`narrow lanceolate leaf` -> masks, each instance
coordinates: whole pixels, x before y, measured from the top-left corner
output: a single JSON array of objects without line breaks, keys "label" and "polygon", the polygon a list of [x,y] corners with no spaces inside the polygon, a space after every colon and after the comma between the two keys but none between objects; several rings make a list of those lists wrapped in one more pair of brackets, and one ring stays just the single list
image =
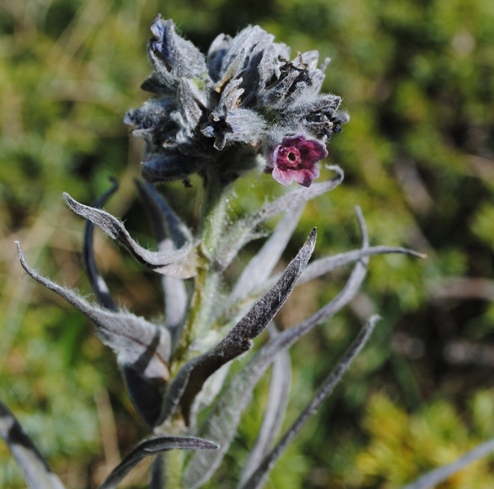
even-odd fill
[{"label": "narrow lanceolate leaf", "polygon": [[142,442],[128,454],[123,458],[119,465],[115,468],[104,482],[98,489],[115,489],[119,483],[138,463],[148,456],[175,449],[196,450],[214,450],[218,448],[217,444],[200,438],[188,437],[168,437],[164,436],[146,440]]},{"label": "narrow lanceolate leaf", "polygon": [[130,235],[120,220],[103,210],[81,204],[73,199],[68,194],[64,193],[64,199],[69,207],[77,214],[87,219],[99,227],[109,236],[123,246],[141,263],[157,272],[183,278],[188,278],[195,275],[195,267],[193,254],[193,246],[191,242],[185,244],[179,250],[151,251],[140,246]]},{"label": "narrow lanceolate leaf", "polygon": [[274,268],[278,262],[293,233],[296,228],[305,205],[301,205],[298,209],[286,214],[277,226],[274,232],[255,256],[250,260],[237,281],[231,295],[232,300],[247,296],[250,292],[269,278]]},{"label": "narrow lanceolate leaf", "polygon": [[349,348],[340,362],[332,371],[316,394],[292,425],[285,433],[275,447],[263,461],[247,481],[240,484],[239,488],[244,489],[259,489],[262,485],[265,479],[274,465],[286,449],[295,436],[312,416],[316,413],[323,402],[334,390],[336,386],[340,381],[344,374],[367,342],[372,332],[379,317],[374,315],[365,325],[362,329],[360,333]]},{"label": "narrow lanceolate leaf", "polygon": [[432,489],[440,484],[454,474],[463,469],[475,461],[494,453],[494,439],[492,439],[480,444],[468,452],[453,463],[438,468],[423,475],[413,482],[402,488],[403,489]]},{"label": "narrow lanceolate leaf", "polygon": [[[376,255],[389,254],[403,254],[418,258],[425,258],[428,256],[410,249],[400,247],[374,246],[375,247],[364,248],[322,258],[315,260],[308,265],[297,282],[297,286],[318,278],[338,268],[359,260]],[[230,316],[236,313],[237,310],[241,308],[243,303],[248,301],[251,298],[247,296],[242,296],[235,301],[231,301],[225,308],[224,316]],[[279,277],[275,275],[254,289],[250,294],[251,297],[257,297],[271,288]]]},{"label": "narrow lanceolate leaf", "polygon": [[[326,321],[339,311],[351,300],[355,297],[365,277],[367,268],[367,259],[363,259],[358,262],[340,293],[330,302],[305,321],[297,326],[284,331],[264,345],[239,373],[232,380],[217,402],[199,430],[202,436],[216,440],[220,444],[220,448],[213,454],[195,454],[187,466],[184,475],[184,480],[188,488],[196,489],[209,480],[219,466],[231,443],[236,433],[241,416],[249,403],[254,389],[258,382],[279,352],[286,350],[316,326]],[[363,239],[362,243],[363,249],[367,249],[369,245],[366,227],[361,212],[357,208],[357,213]]]},{"label": "narrow lanceolate leaf", "polygon": [[[164,251],[172,249],[178,250],[192,241],[192,236],[188,228],[173,211],[160,193],[151,184],[135,181],[136,185],[143,201],[157,241],[159,250]],[[180,278],[163,275],[162,281],[165,303],[166,324],[172,335],[172,340],[176,340],[180,335],[179,329],[183,322],[187,307],[188,295],[184,281]]]},{"label": "narrow lanceolate leaf", "polygon": [[291,380],[291,363],[289,353],[285,350],[279,353],[273,362],[269,394],[265,411],[262,425],[254,447],[249,453],[249,457],[244,466],[241,478],[241,483],[245,482],[249,478],[272,448],[274,441],[278,435],[285,415],[289,396]]},{"label": "narrow lanceolate leaf", "polygon": [[217,257],[221,257],[219,264],[222,268],[226,268],[237,255],[240,249],[250,241],[259,237],[257,230],[259,225],[271,218],[283,212],[288,211],[301,205],[306,202],[335,188],[342,182],[344,177],[343,170],[337,166],[327,167],[338,174],[338,175],[329,181],[313,184],[308,188],[302,188],[289,192],[283,196],[261,208],[260,210],[244,219],[239,220],[229,231],[227,236]]},{"label": "narrow lanceolate leaf", "polygon": [[274,201],[266,205],[248,219],[252,226],[256,226],[277,215],[283,212],[293,208],[299,205],[336,188],[344,179],[344,174],[342,169],[337,166],[330,166],[327,168],[337,173],[335,177],[325,182],[313,184],[308,188],[300,188],[288,193]]},{"label": "narrow lanceolate leaf", "polygon": [[[109,310],[116,311],[119,309],[111,296],[108,286],[99,272],[95,260],[93,247],[94,225],[91,221],[86,221],[84,236],[83,259],[87,276],[94,294],[101,306]],[[118,189],[118,181],[112,178],[112,187],[107,191],[95,202],[94,207],[101,208],[106,202]]]},{"label": "narrow lanceolate leaf", "polygon": [[27,265],[19,244],[17,241],[18,255],[23,269],[34,279],[63,298],[95,323],[98,334],[103,342],[114,350],[117,355],[120,364],[129,366],[148,379],[159,379],[163,382],[168,379],[169,373],[167,364],[170,354],[170,339],[168,331],[128,312],[117,312],[105,310],[88,302],[70,290],[60,286],[38,273]]},{"label": "narrow lanceolate leaf", "polygon": [[314,249],[317,231],[313,229],[304,245],[296,256],[290,263],[275,286],[251,308],[249,312],[235,325],[221,342],[214,348],[184,365],[170,385],[169,393],[165,399],[162,421],[172,414],[179,403],[184,417],[188,423],[191,405],[207,378],[223,365],[247,351],[252,347],[252,340],[260,335],[284,303],[293,289],[296,281],[306,266]]},{"label": "narrow lanceolate leaf", "polygon": [[306,267],[297,285],[304,283],[319,277],[349,263],[371,256],[386,254],[403,254],[419,258],[426,258],[427,255],[420,253],[410,249],[399,247],[375,246],[364,249],[356,250],[322,258],[314,261]]},{"label": "narrow lanceolate leaf", "polygon": [[47,463],[34,444],[10,410],[0,401],[0,435],[9,447],[14,458],[23,473],[25,481],[30,489],[64,489],[64,486],[58,477],[49,468]]}]

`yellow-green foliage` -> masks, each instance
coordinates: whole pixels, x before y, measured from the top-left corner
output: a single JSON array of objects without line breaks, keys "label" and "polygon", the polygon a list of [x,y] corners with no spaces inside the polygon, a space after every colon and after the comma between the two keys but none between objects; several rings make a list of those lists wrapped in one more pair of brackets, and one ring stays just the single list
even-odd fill
[{"label": "yellow-green foliage", "polygon": [[[415,479],[426,472],[443,465],[452,463],[465,453],[487,438],[492,436],[494,404],[494,393],[490,390],[482,390],[473,395],[465,411],[460,414],[453,404],[445,400],[436,400],[416,413],[409,413],[383,393],[373,395],[367,405],[363,426],[370,439],[369,443],[356,458],[356,467],[360,473],[359,478],[364,488],[369,486],[384,489],[398,488]],[[492,457],[475,462],[440,485],[441,489],[457,489],[491,487],[494,483],[494,476],[491,471]]]}]

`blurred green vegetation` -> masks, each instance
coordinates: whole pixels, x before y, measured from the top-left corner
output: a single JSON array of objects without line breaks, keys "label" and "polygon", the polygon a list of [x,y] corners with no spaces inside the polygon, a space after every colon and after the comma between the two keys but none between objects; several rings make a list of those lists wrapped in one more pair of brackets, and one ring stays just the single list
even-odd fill
[{"label": "blurred green vegetation", "polygon": [[[410,415],[398,404],[382,393],[376,394],[369,400],[363,426],[371,438],[368,448],[356,457],[357,479],[361,486],[378,485],[384,488],[391,488],[403,486],[418,473],[428,471],[435,467],[454,462],[466,452],[492,436],[493,422],[494,396],[492,390],[482,390],[475,393],[467,404],[467,412],[470,422],[468,427],[462,423],[461,415],[450,402],[440,399],[422,407],[417,413]],[[491,487],[494,483],[494,475],[491,470],[492,456],[475,462],[464,470],[450,477],[447,487],[460,489],[467,487]]]},{"label": "blurred green vegetation", "polygon": [[[237,0],[175,0],[164,2],[140,0],[3,0],[0,6],[0,396],[17,415],[68,487],[93,487],[145,431],[126,398],[112,354],[101,346],[88,323],[60,300],[25,277],[17,261],[13,241],[19,239],[30,263],[59,282],[89,293],[80,258],[83,222],[64,208],[59,195],[65,190],[83,202],[92,202],[108,185],[107,176],[118,176],[122,187],[107,209],[123,218],[144,244],[148,238],[131,180],[139,174],[140,147],[136,141],[129,142],[122,115],[147,97],[138,88],[150,70],[144,51],[150,24],[157,12],[174,20],[186,36],[204,49],[220,31],[233,34],[249,23],[259,24],[297,51],[315,49],[332,58],[324,89],[343,96],[352,121],[331,142],[329,162],[342,166],[347,176],[341,187],[309,205],[286,256],[291,257],[313,225],[319,226],[318,256],[339,252],[359,246],[354,206],[362,207],[373,244],[406,245],[430,255],[422,262],[399,256],[375,257],[361,295],[343,313],[293,349],[294,381],[288,421],[295,417],[347,345],[364,317],[376,310],[383,317],[372,340],[337,391],[277,465],[267,488],[396,488],[441,463],[447,463],[493,434],[494,296],[494,2],[490,0],[334,0]],[[159,282],[98,234],[96,241],[97,258],[117,298],[133,312],[151,317],[161,313]],[[294,324],[336,294],[348,273],[344,270],[299,290],[280,314],[284,325]],[[220,471],[221,482],[210,487],[230,488],[253,440],[262,412],[255,408],[246,416],[238,441]],[[231,213],[253,208],[282,190],[266,177],[239,180]],[[493,478],[492,461],[480,462],[440,486],[482,488]],[[170,185],[173,205],[193,226],[197,203],[195,190]],[[0,443],[0,486],[15,489],[24,486],[5,446]],[[126,487],[142,487],[144,466]],[[260,386],[253,406],[262,406],[266,393]]]}]

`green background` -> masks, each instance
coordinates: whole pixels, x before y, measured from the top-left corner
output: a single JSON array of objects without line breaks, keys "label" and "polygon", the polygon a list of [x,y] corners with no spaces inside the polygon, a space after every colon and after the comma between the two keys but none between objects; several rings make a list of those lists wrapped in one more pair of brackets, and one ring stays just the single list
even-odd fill
[{"label": "green background", "polygon": [[[352,121],[330,142],[328,163],[342,166],[347,177],[341,187],[309,204],[285,256],[291,258],[313,225],[318,225],[317,257],[349,250],[359,245],[354,206],[362,208],[373,244],[404,245],[429,254],[423,262],[400,256],[375,257],[360,295],[347,309],[292,350],[294,377],[288,420],[294,420],[370,312],[383,316],[371,341],[317,417],[310,422],[277,465],[267,488],[398,488],[429,469],[452,461],[474,445],[493,436],[494,296],[493,268],[494,246],[494,3],[490,0],[324,0],[176,1],[116,0],[3,0],[0,6],[0,394],[69,488],[94,487],[146,431],[127,400],[112,353],[103,348],[86,319],[26,276],[17,262],[14,241],[19,239],[29,263],[58,282],[90,294],[81,266],[82,220],[65,209],[60,197],[62,190],[89,204],[108,187],[108,176],[118,176],[122,187],[106,208],[123,219],[142,244],[151,243],[131,179],[139,175],[140,144],[130,140],[122,116],[147,98],[138,87],[151,70],[144,53],[150,24],[158,12],[174,20],[183,34],[205,50],[219,32],[233,35],[248,24],[258,24],[297,51],[319,50],[322,57],[331,57],[324,90],[342,96]],[[120,304],[151,319],[161,313],[159,282],[98,233],[96,241],[97,260]],[[345,268],[297,290],[280,314],[280,322],[287,327],[308,316],[338,291],[349,272]],[[244,418],[239,436],[211,488],[232,488],[260,423],[266,392],[260,385],[251,411]],[[281,190],[267,175],[238,181],[231,215],[255,208]],[[448,480],[441,488],[485,488],[494,484],[493,460],[483,460]],[[184,189],[178,183],[169,189],[175,209],[193,226],[197,212],[197,188]],[[0,443],[0,487],[25,487],[5,445]],[[146,467],[144,463],[122,487],[144,487]],[[233,276],[256,248],[253,244],[232,267]]]}]

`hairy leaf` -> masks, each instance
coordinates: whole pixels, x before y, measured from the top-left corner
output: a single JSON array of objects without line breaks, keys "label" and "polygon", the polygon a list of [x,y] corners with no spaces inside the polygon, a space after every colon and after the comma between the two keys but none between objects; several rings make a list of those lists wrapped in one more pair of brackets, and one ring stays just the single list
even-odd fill
[{"label": "hairy leaf", "polygon": [[422,254],[410,249],[399,247],[379,246],[375,246],[364,249],[356,250],[322,258],[313,261],[304,271],[297,285],[304,283],[319,277],[337,268],[366,257],[385,254],[403,254],[419,258],[426,258],[426,255]]},{"label": "hairy leaf", "polygon": [[150,184],[135,180],[136,187],[148,213],[149,217],[154,233],[159,245],[164,248],[174,246],[177,250],[193,240],[189,229],[180,219],[171,208],[162,195]]},{"label": "hairy leaf", "polygon": [[298,223],[305,205],[302,205],[292,213],[287,213],[279,223],[274,232],[255,256],[250,260],[237,281],[231,295],[233,299],[247,296],[254,288],[263,283],[268,279],[279,260]]},{"label": "hairy leaf", "polygon": [[109,236],[114,239],[123,246],[141,263],[157,272],[183,278],[189,278],[195,274],[195,267],[193,254],[193,246],[191,242],[184,244],[179,250],[151,251],[142,247],[133,239],[125,228],[122,222],[107,212],[103,210],[81,204],[64,192],[64,199],[69,207],[77,214],[89,220],[99,227]]},{"label": "hairy leaf", "polygon": [[200,438],[190,437],[172,437],[162,436],[145,440],[135,447],[130,453],[125,456],[119,464],[99,487],[99,489],[112,489],[116,488],[118,484],[136,465],[146,457],[174,449],[197,450],[214,450],[218,448],[217,444]]},{"label": "hairy leaf", "polygon": [[[338,268],[361,259],[377,255],[388,254],[403,254],[419,258],[425,258],[428,256],[410,249],[400,247],[374,246],[375,247],[364,248],[322,258],[315,260],[309,264],[302,274],[296,285],[298,286],[322,276]],[[247,296],[240,296],[237,301],[231,301],[225,309],[224,315],[231,315],[237,310],[242,307],[243,303],[249,301],[250,297]],[[274,276],[252,291],[250,295],[252,297],[256,297],[270,289],[280,276]]]},{"label": "hairy leaf", "polygon": [[278,354],[273,362],[269,394],[262,424],[254,447],[250,451],[248,459],[243,468],[241,479],[241,483],[247,480],[259,465],[272,447],[274,441],[278,435],[285,415],[289,397],[291,378],[291,363],[289,354],[285,349]]},{"label": "hairy leaf", "polygon": [[[87,276],[92,289],[99,303],[106,309],[117,312],[118,308],[111,296],[108,286],[99,272],[95,260],[93,246],[94,224],[90,221],[86,221],[84,236],[83,259]],[[117,179],[111,179],[113,186],[101,196],[94,204],[94,208],[101,208],[106,202],[117,190],[119,185]]]},{"label": "hairy leaf", "polygon": [[[160,193],[150,184],[141,182],[136,180],[136,184],[148,214],[160,251],[172,249],[177,250],[193,240],[190,231],[173,211]],[[178,341],[180,334],[180,328],[183,322],[186,312],[188,300],[188,295],[184,281],[180,278],[163,275],[162,281],[165,303],[166,324],[172,335],[172,340],[174,344]]]},{"label": "hairy leaf", "polygon": [[44,277],[28,266],[17,241],[19,259],[24,270],[34,279],[63,298],[95,323],[97,332],[104,343],[112,348],[117,355],[119,363],[133,368],[137,372],[149,379],[157,379],[163,382],[169,378],[168,363],[170,352],[170,339],[168,331],[128,312],[117,312],[105,310],[98,306],[91,304],[74,292],[59,285]]},{"label": "hairy leaf", "polygon": [[[122,374],[131,400],[141,418],[150,426],[154,426],[161,410],[161,405],[163,393],[163,378],[148,378],[142,371],[136,370],[134,366],[122,365]],[[90,283],[94,293],[98,301],[104,308],[118,313],[118,308],[111,296],[108,288],[102,276],[100,275],[95,262],[92,242],[94,231],[94,224],[90,221],[86,222],[84,241],[84,258],[85,266]],[[109,197],[118,189],[118,182],[113,178],[113,186],[98,199],[94,205],[95,208],[101,208]],[[164,276],[164,279],[175,280],[181,280],[174,278]]]}]

